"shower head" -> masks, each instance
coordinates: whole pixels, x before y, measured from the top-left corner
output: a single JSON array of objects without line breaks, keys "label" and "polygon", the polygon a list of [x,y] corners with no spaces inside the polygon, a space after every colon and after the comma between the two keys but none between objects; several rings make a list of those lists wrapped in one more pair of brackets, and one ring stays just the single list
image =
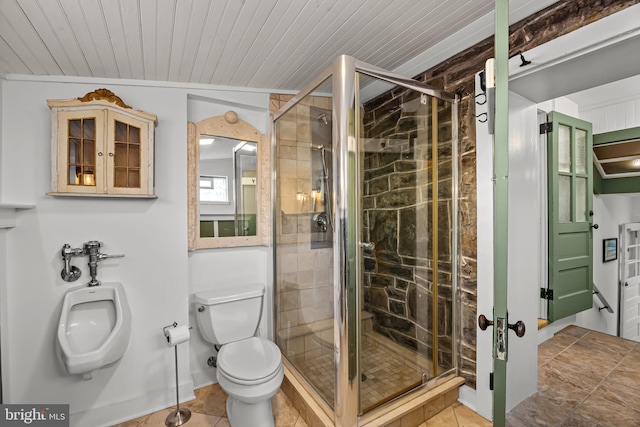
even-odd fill
[{"label": "shower head", "polygon": [[325,125],[329,124],[328,123],[328,120],[326,115],[327,114],[323,113],[319,115],[317,119],[319,119],[317,120]]}]

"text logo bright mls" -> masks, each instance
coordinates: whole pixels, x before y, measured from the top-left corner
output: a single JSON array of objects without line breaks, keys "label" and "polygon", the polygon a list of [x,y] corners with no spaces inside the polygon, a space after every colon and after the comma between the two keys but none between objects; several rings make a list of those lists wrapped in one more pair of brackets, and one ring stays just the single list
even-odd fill
[{"label": "text logo bright mls", "polygon": [[37,427],[69,427],[69,404],[35,405],[4,404],[0,406],[0,427],[32,426]]}]

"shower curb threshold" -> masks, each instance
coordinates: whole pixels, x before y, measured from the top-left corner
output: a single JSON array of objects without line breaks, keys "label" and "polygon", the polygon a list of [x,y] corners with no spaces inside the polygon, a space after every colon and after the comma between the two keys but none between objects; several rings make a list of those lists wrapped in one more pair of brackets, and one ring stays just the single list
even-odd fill
[{"label": "shower curb threshold", "polygon": [[[436,380],[437,385],[427,389],[415,391],[397,399],[360,417],[358,423],[359,427],[380,427],[417,426],[455,403],[458,399],[458,391],[465,381],[463,377],[451,376]],[[283,363],[285,370],[285,379],[282,386],[283,391],[291,401],[294,407],[310,427],[335,427],[331,408],[319,398],[308,391],[311,387],[296,373],[287,360],[283,358]]]},{"label": "shower curb threshold", "polygon": [[464,378],[455,376],[442,379],[440,383],[432,388],[421,391],[416,391],[398,399],[387,405],[364,415],[359,419],[358,426],[363,427],[393,427],[418,426],[453,404],[458,400],[458,390],[465,382]]}]

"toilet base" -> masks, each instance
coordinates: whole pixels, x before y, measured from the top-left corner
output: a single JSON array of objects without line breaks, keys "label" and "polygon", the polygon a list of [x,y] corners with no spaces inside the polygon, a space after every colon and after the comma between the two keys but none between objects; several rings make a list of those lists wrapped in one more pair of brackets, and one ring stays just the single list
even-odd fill
[{"label": "toilet base", "polygon": [[229,396],[226,403],[227,414],[231,427],[274,427],[275,425],[272,410],[271,399],[263,400],[256,403],[245,403],[233,397]]}]

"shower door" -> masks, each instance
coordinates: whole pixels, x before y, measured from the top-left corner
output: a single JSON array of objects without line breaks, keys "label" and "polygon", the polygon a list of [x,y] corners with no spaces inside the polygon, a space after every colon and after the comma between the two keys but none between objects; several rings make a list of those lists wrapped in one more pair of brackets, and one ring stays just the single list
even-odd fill
[{"label": "shower door", "polygon": [[409,84],[408,80],[392,83],[394,79],[363,68],[357,75],[359,139],[359,177],[362,223],[360,234],[361,296],[359,347],[360,389],[360,414],[364,413],[454,369],[455,252],[456,194],[456,162],[457,157],[455,100],[444,93]]},{"label": "shower door", "polygon": [[[334,322],[333,251],[334,214],[331,205],[333,176],[332,165],[332,144],[331,79],[324,78],[312,85],[311,90],[288,107],[282,108],[274,123],[275,150],[274,155],[275,179],[274,190],[274,243],[276,300],[275,340],[289,363],[309,384],[329,408],[333,409],[335,398]],[[282,104],[290,101],[284,97]]]},{"label": "shower door", "polygon": [[278,111],[274,115],[274,219],[275,339],[292,370],[306,381],[327,413],[333,411],[336,426],[356,426],[358,417],[405,393],[455,371],[457,357],[455,351],[456,332],[455,323],[457,229],[457,100],[451,95],[360,62],[343,55],[295,96],[278,98]]}]

